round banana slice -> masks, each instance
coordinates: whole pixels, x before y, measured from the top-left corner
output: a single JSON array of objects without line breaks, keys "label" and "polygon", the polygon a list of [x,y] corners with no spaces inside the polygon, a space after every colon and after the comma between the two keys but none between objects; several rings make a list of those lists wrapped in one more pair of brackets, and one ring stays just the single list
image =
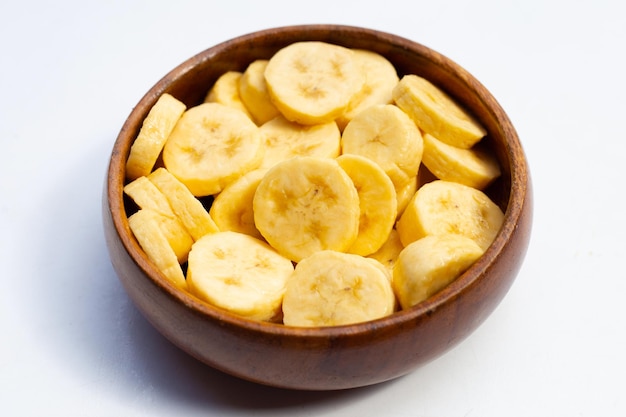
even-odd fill
[{"label": "round banana slice", "polygon": [[239,91],[239,84],[243,75],[244,74],[238,71],[227,71],[219,77],[208,92],[204,101],[207,103],[218,103],[241,111],[252,120],[252,116],[249,110],[243,101]]},{"label": "round banana slice", "polygon": [[178,121],[186,109],[186,105],[165,92],[157,101],[151,109],[144,120],[138,136],[131,146],[130,153],[126,165],[126,176],[127,180],[131,181],[142,176],[147,176],[152,170],[160,154],[167,139]]},{"label": "round banana slice", "polygon": [[493,154],[482,148],[478,144],[470,149],[457,148],[440,141],[430,134],[423,135],[424,143],[424,151],[422,161],[427,168],[438,178],[444,180],[458,182],[471,187],[483,190],[501,174],[499,163]]},{"label": "round banana slice", "polygon": [[303,125],[289,121],[280,115],[260,126],[264,142],[265,152],[260,168],[270,168],[279,162],[289,159],[295,156],[313,156],[334,158],[339,156],[341,135],[336,123],[332,121],[327,123],[314,125]]},{"label": "round banana slice", "polygon": [[260,125],[278,116],[280,113],[272,103],[268,92],[264,74],[268,61],[259,59],[249,64],[239,79],[238,89],[240,98],[256,124]]},{"label": "round banana slice", "polygon": [[276,108],[289,120],[304,124],[317,124],[330,122],[342,114],[352,98],[362,88],[365,78],[360,67],[354,62],[352,50],[333,44],[314,41],[305,41],[291,44],[281,49],[270,58],[264,73],[269,94]]},{"label": "round banana slice", "polygon": [[209,212],[218,227],[221,231],[232,231],[246,234],[259,239],[263,239],[254,222],[253,203],[253,198],[259,183],[265,174],[266,170],[258,169],[249,172],[224,188],[214,199]]},{"label": "round banana slice", "polygon": [[343,154],[336,159],[340,166],[352,180],[358,192],[360,209],[359,231],[355,241],[346,252],[364,256],[371,254],[378,250],[385,242],[396,220],[397,208],[397,200],[394,185],[379,165],[369,159],[359,155]]},{"label": "round banana slice", "polygon": [[382,268],[376,265],[376,261],[356,255],[327,250],[316,253],[298,263],[292,276],[288,282],[283,301],[283,323],[288,326],[310,327],[343,325],[357,323],[377,319],[393,313],[396,302],[390,280]]},{"label": "round banana slice", "polygon": [[342,148],[342,154],[355,154],[367,157],[380,165],[396,186],[404,185],[411,178],[416,176],[420,165],[423,151],[423,142],[421,134],[414,122],[401,110],[394,105],[376,105],[361,112],[352,119],[344,129],[341,142]]},{"label": "round banana slice", "polygon": [[403,77],[392,92],[395,103],[412,118],[422,131],[431,134],[449,145],[467,149],[471,147],[487,134],[483,126],[445,92],[427,80],[416,75],[410,74]]},{"label": "round banana slice", "polygon": [[253,201],[254,218],[256,226],[266,240],[284,256],[296,262],[319,251],[327,249],[343,252],[352,246],[358,235],[360,214],[358,193],[351,179],[334,159],[315,157],[294,157],[276,165],[268,171],[258,186]]},{"label": "round banana slice", "polygon": [[394,266],[392,284],[400,305],[404,309],[414,306],[434,294],[438,292],[455,280],[464,272],[483,254],[483,250],[472,240],[464,236],[455,234],[426,236],[412,243],[401,251]]},{"label": "round banana slice", "polygon": [[418,188],[418,183],[419,179],[417,175],[416,176],[409,178],[405,184],[395,186],[397,199],[397,221],[406,208],[413,197]]},{"label": "round banana slice", "polygon": [[166,168],[190,189],[193,195],[199,197],[217,194],[229,183],[235,180],[247,172],[257,168],[261,163],[264,150],[259,129],[250,118],[240,111],[222,104],[214,103],[204,103],[189,109],[185,112],[172,132],[163,149],[163,160]]},{"label": "round banana slice", "polygon": [[371,51],[359,49],[353,49],[355,62],[361,67],[365,77],[365,81],[362,88],[358,93],[354,95],[343,114],[338,117],[336,121],[342,131],[350,120],[360,112],[374,105],[387,104],[392,103],[392,90],[400,80],[393,64],[383,56],[377,53]]},{"label": "round banana slice", "polygon": [[169,240],[174,238],[171,227],[171,218],[153,210],[145,209],[141,209],[128,217],[129,226],[139,244],[148,257],[170,282],[181,289],[187,290],[187,284],[177,255]]},{"label": "round banana slice", "polygon": [[459,234],[474,240],[483,251],[489,247],[499,231],[503,222],[504,215],[500,208],[485,194],[481,191],[458,183],[440,180],[436,180],[422,186],[417,192],[398,221],[396,225],[401,240],[404,246],[408,246],[412,242],[429,235],[454,234]]},{"label": "round banana slice", "polygon": [[264,242],[247,235],[234,232],[227,231],[206,236],[195,242],[189,255],[187,281],[190,292],[206,302],[234,313],[255,320],[269,321],[279,315],[286,285],[294,270],[293,264]]}]

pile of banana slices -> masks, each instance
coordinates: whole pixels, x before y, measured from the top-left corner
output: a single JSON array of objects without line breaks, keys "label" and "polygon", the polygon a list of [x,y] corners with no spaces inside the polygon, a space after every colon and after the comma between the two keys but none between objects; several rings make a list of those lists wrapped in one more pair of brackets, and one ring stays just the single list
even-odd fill
[{"label": "pile of banana slices", "polygon": [[[127,158],[125,192],[137,206],[128,219],[130,228],[146,255],[171,283],[210,304],[251,319],[281,323],[290,326],[334,326],[373,320],[418,304],[456,279],[485,252],[502,226],[503,211],[482,191],[501,174],[494,155],[479,143],[487,132],[475,119],[437,86],[413,73],[400,78],[392,64],[382,55],[323,42],[294,42],[266,60],[253,61],[243,72],[228,71],[210,87],[203,103],[189,108],[170,94],[162,94],[147,116]],[[420,177],[425,170],[432,175],[427,182]]]}]

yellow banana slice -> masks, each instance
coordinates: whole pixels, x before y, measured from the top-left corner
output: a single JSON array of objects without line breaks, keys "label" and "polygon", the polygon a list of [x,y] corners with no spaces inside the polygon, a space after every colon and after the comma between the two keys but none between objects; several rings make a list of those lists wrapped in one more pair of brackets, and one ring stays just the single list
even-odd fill
[{"label": "yellow banana slice", "polygon": [[392,282],[395,293],[402,308],[406,309],[415,305],[441,290],[455,280],[464,272],[483,254],[483,250],[472,240],[464,236],[455,234],[425,236],[412,243],[401,251],[393,269],[393,278]]},{"label": "yellow banana slice", "polygon": [[330,122],[342,114],[353,96],[362,89],[365,77],[360,68],[353,59],[353,51],[347,48],[325,42],[305,41],[291,44],[281,49],[270,58],[264,73],[269,94],[276,108],[289,120],[304,124],[318,124]]},{"label": "yellow banana slice", "polygon": [[165,93],[156,102],[144,120],[143,124],[137,137],[131,147],[129,156],[126,165],[126,176],[127,180],[131,181],[142,176],[147,176],[152,170],[159,156],[168,137],[176,124],[186,109],[186,105],[169,94]]},{"label": "yellow banana slice", "polygon": [[342,131],[350,120],[357,114],[373,105],[388,104],[392,103],[392,90],[400,80],[393,64],[383,56],[377,53],[371,51],[359,49],[353,49],[355,61],[365,75],[365,81],[363,87],[358,93],[354,95],[343,114],[337,118],[337,123]]},{"label": "yellow banana slice", "polygon": [[163,149],[163,159],[165,167],[183,183],[198,197],[216,194],[228,184],[252,169],[256,169],[261,162],[264,150],[262,146],[259,128],[251,120],[240,111],[218,103],[205,103],[189,109],[185,112],[172,132]]},{"label": "yellow banana slice", "polygon": [[504,215],[500,208],[485,194],[481,191],[459,183],[437,180],[421,186],[396,224],[403,245],[407,246],[414,241],[428,235],[453,234],[459,234],[474,240],[483,251],[487,249],[499,231],[503,221]]},{"label": "yellow banana slice", "polygon": [[250,63],[241,76],[238,83],[239,95],[241,100],[257,125],[261,125],[281,114],[272,102],[268,92],[264,74],[268,61],[259,59]]},{"label": "yellow banana slice", "polygon": [[453,146],[467,149],[471,147],[487,134],[485,128],[454,100],[442,90],[427,80],[416,75],[404,75],[393,91],[393,97],[396,105],[406,112],[425,133],[429,133],[436,137],[440,140]]},{"label": "yellow banana slice", "polygon": [[378,250],[385,242],[396,220],[397,208],[397,200],[394,185],[379,165],[367,158],[359,155],[343,154],[336,159],[340,166],[352,180],[359,196],[360,215],[358,236],[347,252],[363,256],[371,254]]},{"label": "yellow banana slice", "polygon": [[247,235],[228,231],[204,236],[194,244],[189,255],[187,281],[190,292],[206,302],[234,313],[251,319],[267,321],[271,320],[279,314],[287,281],[292,276],[294,268],[292,262],[278,254],[275,250],[264,242]]},{"label": "yellow banana slice", "polygon": [[458,182],[471,187],[483,190],[494,180],[501,175],[500,167],[498,162],[494,155],[478,145],[468,149],[458,148],[440,141],[430,134],[423,135],[424,143],[424,151],[422,161],[427,168],[438,178],[444,180]]},{"label": "yellow banana slice", "polygon": [[174,217],[175,215],[166,197],[145,175],[130,182],[124,186],[124,191],[137,205],[140,209],[150,209],[171,217]]},{"label": "yellow banana slice", "polygon": [[152,210],[141,209],[127,218],[130,228],[138,242],[148,257],[170,282],[182,289],[187,289],[187,286],[184,275],[176,254],[170,245],[168,238],[164,229],[168,227],[163,225],[170,219],[162,214]]},{"label": "yellow banana slice", "polygon": [[183,183],[182,183],[173,175],[164,168],[159,168],[147,177],[166,197],[173,211],[178,217],[189,233],[195,241],[207,234],[215,233],[219,230],[212,218],[199,200],[193,196]]},{"label": "yellow banana slice", "polygon": [[314,156],[336,158],[340,153],[341,134],[336,123],[332,121],[327,123],[314,125],[303,125],[289,121],[282,116],[278,116],[259,127],[264,141],[265,152],[260,168],[270,168],[279,162],[289,159],[295,156]]},{"label": "yellow banana slice", "polygon": [[359,220],[360,214],[358,193],[351,179],[334,159],[315,157],[294,157],[276,165],[268,171],[258,186],[253,201],[254,218],[256,226],[266,240],[284,256],[296,262],[316,252],[327,249],[345,252],[356,240],[359,229]]},{"label": "yellow banana slice", "polygon": [[394,227],[390,232],[388,237],[384,244],[375,253],[368,255],[368,257],[377,260],[391,272],[400,253],[404,249],[397,231]]},{"label": "yellow banana slice", "polygon": [[378,163],[396,186],[404,185],[411,178],[416,176],[420,165],[423,151],[423,142],[421,134],[415,124],[404,112],[394,105],[376,105],[361,112],[352,119],[344,129],[341,142],[343,154],[355,154],[364,156]]},{"label": "yellow banana slice", "polygon": [[183,224],[173,211],[165,195],[146,177],[142,176],[124,186],[124,192],[131,197],[140,209],[150,210],[158,213],[162,215],[160,219],[161,228],[169,243],[181,264],[186,262],[189,251],[193,243],[193,239]]},{"label": "yellow banana slice", "polygon": [[265,174],[266,170],[258,169],[246,174],[224,188],[214,199],[210,209],[209,214],[221,231],[232,231],[246,234],[259,239],[263,239],[254,222],[253,199],[258,185]]},{"label": "yellow banana slice", "polygon": [[292,276],[288,282],[283,301],[283,321],[284,325],[306,327],[345,325],[377,319],[393,313],[395,306],[395,296],[389,279],[380,267],[376,266],[371,260],[357,255],[326,250],[314,254],[298,263]]},{"label": "yellow banana slice", "polygon": [[207,103],[217,103],[239,110],[252,120],[252,115],[240,96],[239,87],[240,80],[244,73],[237,71],[227,71],[218,78],[206,95],[204,102]]},{"label": "yellow banana slice", "polygon": [[413,197],[418,188],[418,176],[410,177],[405,184],[395,186],[397,199],[397,215],[396,220],[399,218],[406,208]]}]

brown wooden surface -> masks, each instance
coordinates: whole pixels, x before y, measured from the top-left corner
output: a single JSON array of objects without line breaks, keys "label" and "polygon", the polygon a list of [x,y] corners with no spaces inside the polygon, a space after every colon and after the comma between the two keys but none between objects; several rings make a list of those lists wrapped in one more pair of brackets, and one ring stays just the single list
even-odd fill
[{"label": "brown wooden surface", "polygon": [[[248,380],[279,387],[310,390],[345,389],[373,384],[401,376],[439,356],[463,340],[485,320],[507,293],[523,261],[530,236],[532,219],[532,197],[530,177],[523,150],[513,126],[497,102],[482,85],[454,62],[415,42],[366,29],[340,26],[296,26],[272,29],[243,36],[211,48],[191,58],[169,73],[147,93],[133,110],[115,142],[103,194],[103,220],[106,240],[113,266],[130,297],[147,319],[167,338],[186,352],[213,367]],[[413,73],[427,77],[472,111],[489,131],[487,142],[494,148],[503,168],[503,175],[487,192],[505,211],[505,222],[496,240],[481,259],[449,287],[417,306],[376,321],[350,326],[316,329],[295,329],[276,324],[252,322],[214,308],[175,288],[169,284],[147,259],[130,233],[127,221],[128,209],[123,196],[124,166],[131,145],[147,112],[162,93],[169,92],[190,106],[200,103],[214,80],[226,70],[241,70],[255,59],[268,57],[281,47],[298,40],[319,40],[337,43],[348,47],[370,49],[387,57],[396,67],[400,74]]]}]

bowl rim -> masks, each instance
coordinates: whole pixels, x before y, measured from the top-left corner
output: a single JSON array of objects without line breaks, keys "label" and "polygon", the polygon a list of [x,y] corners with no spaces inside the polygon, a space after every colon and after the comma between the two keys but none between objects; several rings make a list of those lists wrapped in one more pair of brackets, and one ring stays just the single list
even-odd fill
[{"label": "bowl rim", "polygon": [[[114,143],[106,175],[106,205],[116,232],[127,254],[149,280],[168,296],[209,320],[213,320],[225,325],[283,338],[292,337],[315,339],[339,338],[371,334],[372,330],[380,330],[414,322],[429,315],[442,306],[451,303],[479,281],[486,270],[490,269],[500,254],[506,247],[522,213],[526,197],[529,177],[527,164],[519,138],[509,118],[491,93],[477,80],[456,62],[418,42],[393,34],[373,29],[355,26],[330,24],[305,24],[269,28],[247,33],[216,44],[190,57],[175,67],[153,85],[132,109]],[[276,323],[251,320],[211,305],[180,289],[170,283],[148,258],[132,235],[128,222],[123,197],[124,168],[129,149],[134,139],[129,140],[129,127],[137,122],[140,115],[137,109],[143,106],[151,106],[170,84],[170,80],[183,76],[201,61],[209,59],[235,43],[252,40],[259,36],[290,32],[296,30],[304,30],[312,33],[324,31],[357,32],[410,49],[415,50],[461,77],[471,81],[468,86],[481,102],[486,103],[485,107],[503,130],[506,137],[505,146],[511,169],[509,194],[502,226],[492,244],[475,263],[452,283],[426,300],[410,308],[397,311],[387,316],[366,322],[335,326],[313,327],[294,327]]]}]

